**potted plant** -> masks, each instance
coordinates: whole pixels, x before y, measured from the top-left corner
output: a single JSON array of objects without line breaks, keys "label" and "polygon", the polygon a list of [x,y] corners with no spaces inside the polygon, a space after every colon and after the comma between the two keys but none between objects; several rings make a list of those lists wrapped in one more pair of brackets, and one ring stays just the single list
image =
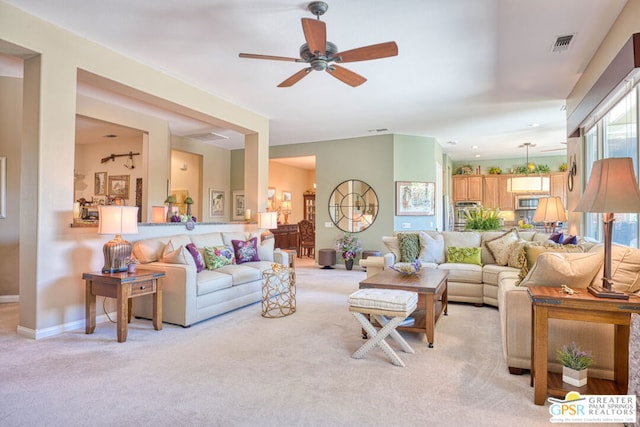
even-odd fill
[{"label": "potted plant", "polygon": [[354,259],[361,250],[361,246],[358,238],[354,236],[350,233],[344,233],[344,235],[336,241],[336,250],[342,254],[342,258],[344,259],[346,268],[348,270],[352,270],[354,261]]},{"label": "potted plant", "polygon": [[136,258],[132,257],[126,259],[127,268],[129,273],[135,273],[135,272],[137,265],[139,262]]},{"label": "potted plant", "polygon": [[499,216],[499,209],[495,208],[487,208],[480,206],[480,207],[468,209],[465,213],[465,230],[479,230],[483,231],[494,230],[500,230],[502,227],[502,222]]},{"label": "potted plant", "polygon": [[169,195],[165,201],[165,202],[168,206],[167,213],[166,222],[172,222],[173,210],[173,204],[177,202],[175,196],[173,195]]},{"label": "potted plant", "polygon": [[184,201],[184,202],[187,206],[186,214],[190,217],[192,216],[191,210],[191,206],[194,202],[194,200],[189,196],[188,195]]},{"label": "potted plant", "polygon": [[594,362],[590,351],[583,351],[574,341],[570,344],[566,344],[557,350],[557,355],[558,359],[563,366],[563,381],[569,384],[577,387],[581,387],[587,384],[588,367]]},{"label": "potted plant", "polygon": [[491,168],[490,166],[488,173],[491,174],[502,174],[502,170],[501,168],[496,166],[492,166]]}]

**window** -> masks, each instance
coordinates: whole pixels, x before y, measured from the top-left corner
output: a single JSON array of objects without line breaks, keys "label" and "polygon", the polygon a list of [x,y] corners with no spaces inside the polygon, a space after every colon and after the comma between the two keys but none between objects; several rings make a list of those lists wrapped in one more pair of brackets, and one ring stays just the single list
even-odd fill
[{"label": "window", "polygon": [[[629,89],[627,94],[608,111],[603,118],[596,123],[585,135],[585,176],[588,181],[591,171],[591,167],[594,161],[601,158],[629,157],[633,160],[636,176],[638,178],[638,112],[637,107],[639,91],[637,87]],[[638,213],[616,214],[612,238],[613,242],[638,248]],[[585,217],[584,235],[600,240],[602,236],[601,214],[587,213]]]}]

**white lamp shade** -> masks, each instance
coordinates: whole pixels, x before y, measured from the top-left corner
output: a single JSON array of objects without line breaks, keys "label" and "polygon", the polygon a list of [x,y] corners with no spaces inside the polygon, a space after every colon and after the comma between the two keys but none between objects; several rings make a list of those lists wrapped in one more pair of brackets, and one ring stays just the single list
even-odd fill
[{"label": "white lamp shade", "polygon": [[508,179],[507,188],[507,192],[549,192],[550,186],[549,178],[544,176],[522,176]]},{"label": "white lamp shade", "polygon": [[277,212],[262,212],[258,214],[259,227],[266,229],[273,229],[277,228]]},{"label": "white lamp shade", "polygon": [[282,204],[282,209],[285,210],[291,210],[291,202],[289,201],[283,201]]},{"label": "white lamp shade", "polygon": [[536,211],[533,217],[533,222],[542,222],[547,223],[564,222],[568,220],[560,197],[548,197],[546,198],[539,198],[538,205]]},{"label": "white lamp shade", "polygon": [[628,158],[610,158],[598,160],[593,163],[592,171],[585,192],[575,208],[575,212],[620,213],[640,213],[640,191],[634,170],[632,159]]},{"label": "white lamp shade", "polygon": [[98,234],[113,234],[117,235],[124,234],[138,234],[137,217],[138,207],[118,206],[109,205],[111,206],[99,206],[99,215]]},{"label": "white lamp shade", "polygon": [[152,223],[162,223],[166,222],[166,214],[168,207],[166,206],[152,206]]}]

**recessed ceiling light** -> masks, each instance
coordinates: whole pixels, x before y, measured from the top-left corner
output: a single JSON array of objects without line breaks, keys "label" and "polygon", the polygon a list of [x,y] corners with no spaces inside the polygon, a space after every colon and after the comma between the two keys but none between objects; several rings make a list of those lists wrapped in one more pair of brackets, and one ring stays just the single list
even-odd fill
[{"label": "recessed ceiling light", "polygon": [[475,149],[473,150],[480,148],[476,145],[474,145],[470,148]]},{"label": "recessed ceiling light", "polygon": [[475,157],[478,158],[482,156],[480,154],[476,154]]},{"label": "recessed ceiling light", "polygon": [[534,128],[536,128],[540,126],[540,124],[538,123],[531,123],[529,126],[529,127]]}]

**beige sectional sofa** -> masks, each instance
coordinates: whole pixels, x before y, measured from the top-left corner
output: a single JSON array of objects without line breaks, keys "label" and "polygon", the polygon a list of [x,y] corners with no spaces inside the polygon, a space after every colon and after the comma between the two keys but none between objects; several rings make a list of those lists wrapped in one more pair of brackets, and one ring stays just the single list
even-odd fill
[{"label": "beige sectional sofa", "polygon": [[[420,257],[425,267],[449,270],[449,301],[465,302],[495,306],[499,309],[504,358],[511,373],[516,374],[531,368],[531,304],[527,291],[527,285],[543,285],[558,286],[566,284],[573,288],[585,288],[591,283],[599,283],[602,276],[603,245],[579,239],[578,244],[565,248],[548,243],[549,234],[534,232],[518,232],[518,243],[507,251],[511,258],[519,253],[527,257],[534,252],[539,257],[520,261],[532,262],[526,269],[497,265],[492,253],[488,248],[487,243],[505,235],[505,232],[442,232],[426,231],[419,234],[429,234],[430,239],[421,239]],[[551,319],[549,330],[549,368],[559,372],[562,368],[556,360],[555,349],[574,340],[584,348],[593,352],[595,363],[589,370],[595,376],[611,379],[613,375],[613,325]],[[640,288],[640,250],[614,244],[612,252],[612,276],[618,290],[637,293]],[[398,256],[397,241],[394,247],[394,236],[382,238],[389,252],[382,257],[370,257],[360,262],[370,276],[396,263]],[[451,263],[446,263],[448,246],[481,247],[482,265]],[[455,316],[455,307],[450,307],[449,312]],[[442,250],[435,255],[427,253],[434,250]],[[442,239],[440,244],[433,242]],[[438,259],[443,262],[432,262]]]},{"label": "beige sectional sofa", "polygon": [[[133,243],[133,255],[141,264],[141,268],[164,271],[167,275],[163,282],[163,321],[187,327],[193,324],[261,300],[261,282],[262,272],[271,268],[272,264],[276,262],[288,265],[287,252],[274,251],[274,239],[270,238],[263,241],[259,232],[210,232],[212,233],[188,235],[184,234],[140,240]],[[200,254],[203,255],[205,247],[224,247],[232,248],[232,240],[247,241],[256,237],[258,261],[253,261],[223,266],[214,270],[204,269],[198,273],[195,258],[185,249],[190,243],[194,244]],[[152,318],[152,299],[145,297],[133,298],[133,314],[139,317]]]}]

